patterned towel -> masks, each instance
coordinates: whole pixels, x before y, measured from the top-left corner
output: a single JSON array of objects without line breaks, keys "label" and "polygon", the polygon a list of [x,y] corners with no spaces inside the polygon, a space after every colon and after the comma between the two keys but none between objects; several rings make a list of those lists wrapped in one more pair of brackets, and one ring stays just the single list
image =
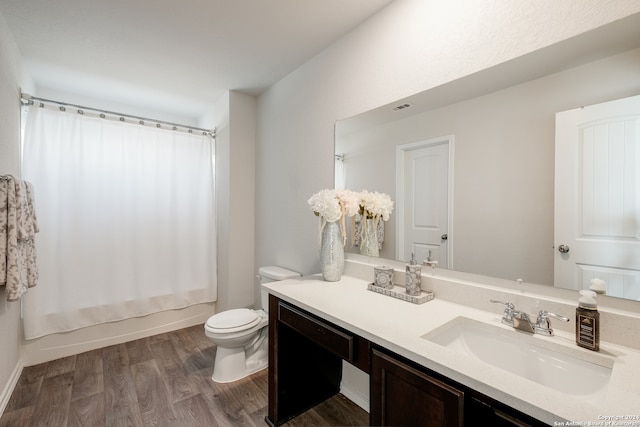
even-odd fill
[{"label": "patterned towel", "polygon": [[0,178],[0,286],[6,285],[7,279],[7,254],[9,237],[8,236],[8,224],[9,220],[8,203],[8,191],[10,187],[16,188],[12,177],[6,177],[8,179]]},{"label": "patterned towel", "polygon": [[33,198],[33,189],[31,184],[17,179],[9,175],[6,179],[0,180],[0,285],[6,285],[7,301],[16,301],[31,287],[36,286],[38,279],[34,236],[38,229]]}]

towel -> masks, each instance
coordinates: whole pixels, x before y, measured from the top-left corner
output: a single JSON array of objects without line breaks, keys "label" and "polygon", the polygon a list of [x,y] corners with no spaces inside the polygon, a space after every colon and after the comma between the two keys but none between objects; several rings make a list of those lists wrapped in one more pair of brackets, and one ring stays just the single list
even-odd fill
[{"label": "towel", "polygon": [[10,175],[0,180],[0,285],[6,285],[7,301],[16,301],[26,292],[28,288],[36,286],[38,279],[38,275],[34,237],[38,230],[33,194],[33,189],[30,183],[15,178]]}]

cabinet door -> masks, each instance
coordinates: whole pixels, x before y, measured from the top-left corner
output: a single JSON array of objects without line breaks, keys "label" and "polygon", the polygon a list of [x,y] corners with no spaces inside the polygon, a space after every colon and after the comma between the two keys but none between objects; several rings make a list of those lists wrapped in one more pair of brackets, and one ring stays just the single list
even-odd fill
[{"label": "cabinet door", "polygon": [[372,366],[370,380],[370,416],[372,425],[381,425],[435,427],[462,427],[464,423],[464,393],[412,367],[393,357],[374,349],[372,353]]}]

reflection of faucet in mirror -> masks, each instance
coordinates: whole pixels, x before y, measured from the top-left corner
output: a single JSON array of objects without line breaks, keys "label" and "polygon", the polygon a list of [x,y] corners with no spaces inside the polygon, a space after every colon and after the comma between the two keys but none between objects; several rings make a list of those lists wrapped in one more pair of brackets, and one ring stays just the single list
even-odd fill
[{"label": "reflection of faucet in mirror", "polygon": [[[386,106],[341,122],[336,126],[336,152],[345,155],[344,177],[347,187],[374,186],[390,193],[398,202],[411,190],[396,183],[397,148],[444,135],[451,135],[455,143],[450,200],[452,222],[447,244],[451,249],[447,267],[435,251],[435,258],[441,261],[439,267],[507,279],[526,276],[529,283],[554,285],[554,258],[560,253],[554,247],[554,203],[555,113],[576,107],[634,94],[630,79],[637,79],[637,68],[630,72],[628,63],[640,63],[639,37],[635,48],[612,56],[607,52],[593,55],[581,65],[570,68],[557,63],[557,73],[529,80],[510,76],[508,70],[517,68],[517,59],[512,62],[513,67],[498,67],[402,100],[413,107],[396,112]],[[406,249],[397,248],[402,226],[410,222],[397,215],[398,222],[389,221],[387,229],[388,244],[383,257],[404,260]],[[492,85],[496,92],[479,94],[474,83],[501,80],[510,86],[502,88],[498,82]],[[629,278],[637,283],[635,294],[621,295],[627,298],[640,300],[640,272]],[[555,286],[577,289],[584,285],[563,280]],[[423,253],[413,248],[418,259],[425,259],[427,252],[436,248],[428,245]],[[571,246],[570,258],[576,254],[573,242],[556,242]],[[433,222],[422,221],[425,229],[433,228]],[[604,77],[609,83],[605,89],[600,83]],[[459,95],[468,89],[470,93],[467,97]],[[611,281],[601,273],[607,284]]]}]

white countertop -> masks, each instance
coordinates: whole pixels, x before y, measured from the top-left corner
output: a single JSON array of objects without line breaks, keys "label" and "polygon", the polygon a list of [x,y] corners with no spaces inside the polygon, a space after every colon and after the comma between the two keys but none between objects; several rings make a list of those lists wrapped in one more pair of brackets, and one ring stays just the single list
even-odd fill
[{"label": "white countertop", "polygon": [[[589,402],[567,395],[429,341],[420,337],[458,317],[462,316],[510,330],[514,329],[501,324],[501,315],[438,299],[418,305],[366,290],[369,281],[347,276],[336,282],[325,282],[320,275],[262,284],[270,293],[430,369],[551,425],[560,425],[569,421],[579,425],[607,425],[606,420],[629,424],[608,424],[640,426],[640,385],[640,351],[601,341],[598,356],[615,360],[608,389],[600,400]],[[532,339],[549,340],[588,360],[595,353],[575,345],[575,335],[560,331],[553,338],[534,335]]]}]

